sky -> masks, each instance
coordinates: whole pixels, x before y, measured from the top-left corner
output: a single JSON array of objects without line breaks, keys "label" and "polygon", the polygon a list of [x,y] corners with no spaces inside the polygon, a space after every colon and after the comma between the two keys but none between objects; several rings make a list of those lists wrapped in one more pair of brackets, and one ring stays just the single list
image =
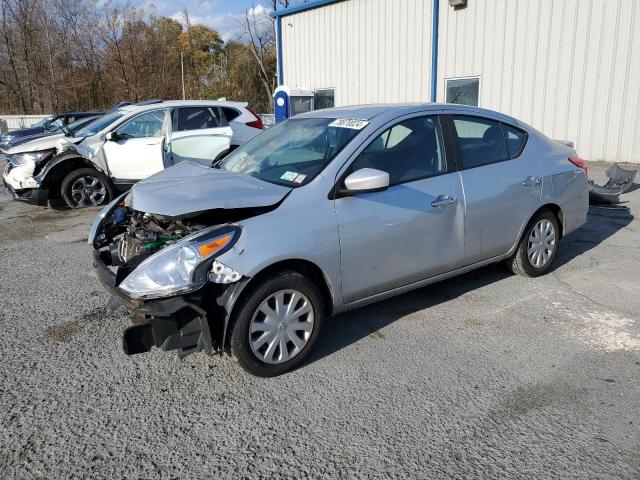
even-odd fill
[{"label": "sky", "polygon": [[255,8],[259,11],[265,8],[266,2],[258,0],[207,0],[203,1],[191,0],[172,1],[168,0],[134,0],[132,3],[138,6],[144,7],[148,14],[152,12],[157,16],[165,16],[173,18],[182,22],[184,18],[182,12],[187,9],[191,24],[202,23],[217,30],[225,41],[230,40],[237,40],[242,34],[243,29],[241,21],[242,15],[246,9]]}]

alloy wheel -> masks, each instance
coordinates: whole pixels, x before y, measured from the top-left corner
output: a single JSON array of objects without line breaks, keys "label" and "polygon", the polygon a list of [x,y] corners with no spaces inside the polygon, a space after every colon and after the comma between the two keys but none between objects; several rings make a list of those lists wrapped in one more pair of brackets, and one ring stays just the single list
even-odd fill
[{"label": "alloy wheel", "polygon": [[76,205],[81,206],[97,206],[102,204],[105,200],[107,195],[107,191],[106,187],[98,178],[89,176],[82,176],[75,180],[71,187],[71,196]]},{"label": "alloy wheel", "polygon": [[301,352],[310,339],[314,326],[314,312],[313,307],[308,297],[299,291],[288,289],[273,293],[262,302],[253,315],[249,328],[249,342],[254,355],[261,361],[271,364],[280,364],[292,359]]},{"label": "alloy wheel", "polygon": [[552,222],[545,218],[541,218],[534,226],[529,235],[527,247],[527,254],[530,264],[536,268],[542,268],[548,263],[552,256],[556,247],[556,235],[555,228]]}]

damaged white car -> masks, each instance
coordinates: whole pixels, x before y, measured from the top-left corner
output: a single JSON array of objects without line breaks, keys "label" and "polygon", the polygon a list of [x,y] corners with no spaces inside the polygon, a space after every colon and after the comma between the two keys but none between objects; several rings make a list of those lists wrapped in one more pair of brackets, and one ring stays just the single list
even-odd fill
[{"label": "damaged white car", "polygon": [[126,354],[148,352],[153,346],[185,355],[194,352],[231,352],[246,370],[260,376],[278,375],[298,365],[310,351],[319,334],[324,317],[414,289],[501,260],[515,272],[529,277],[545,274],[556,259],[561,238],[585,223],[588,206],[586,167],[572,149],[551,140],[515,118],[477,108],[452,105],[363,106],[321,110],[298,115],[270,129],[233,152],[212,170],[185,161],[136,184],[128,195],[115,199],[97,218],[89,234],[97,275],[112,296],[111,305],[121,304],[146,316],[147,322],[127,328],[122,339]]},{"label": "damaged white car", "polygon": [[126,191],[136,182],[186,159],[210,166],[234,149],[262,131],[263,121],[247,108],[246,103],[222,101],[149,101],[116,109],[66,137],[59,139],[55,145],[39,151],[8,155],[3,177],[4,184],[16,199],[44,205],[50,200],[61,199],[71,208],[101,205],[108,202],[119,192]]}]

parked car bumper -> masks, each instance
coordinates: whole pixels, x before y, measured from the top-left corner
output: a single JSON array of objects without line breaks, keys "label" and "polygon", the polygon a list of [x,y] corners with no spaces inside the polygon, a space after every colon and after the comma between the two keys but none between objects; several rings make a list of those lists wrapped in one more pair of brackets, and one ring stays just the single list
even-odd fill
[{"label": "parked car bumper", "polygon": [[124,352],[129,355],[147,352],[154,346],[164,351],[177,350],[180,357],[196,351],[203,351],[214,354],[215,349],[212,340],[210,313],[202,307],[205,294],[204,288],[187,294],[158,299],[147,300],[133,299],[117,286],[117,274],[110,269],[97,251],[94,251],[94,267],[99,280],[112,297],[108,305],[113,308],[122,306],[145,317],[144,323],[131,326],[125,330],[122,341]]}]

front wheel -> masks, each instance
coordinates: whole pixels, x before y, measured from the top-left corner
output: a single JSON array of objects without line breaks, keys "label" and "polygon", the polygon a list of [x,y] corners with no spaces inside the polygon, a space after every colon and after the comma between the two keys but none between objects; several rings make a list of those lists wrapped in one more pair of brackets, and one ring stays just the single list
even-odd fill
[{"label": "front wheel", "polygon": [[70,172],[63,180],[61,184],[61,194],[67,205],[71,208],[79,208],[97,206],[107,203],[113,198],[113,189],[108,177],[102,173],[92,168],[83,168]]},{"label": "front wheel", "polygon": [[232,352],[242,367],[248,372],[261,377],[273,377],[292,369],[303,361],[312,348],[318,336],[324,314],[321,296],[315,284],[306,277],[296,271],[286,271],[269,276],[253,287],[243,298],[239,304],[235,323],[232,330],[231,343]]},{"label": "front wheel", "polygon": [[548,271],[556,257],[558,252],[558,244],[560,237],[559,223],[555,215],[550,211],[543,211],[534,217],[529,223],[521,241],[514,255],[507,261],[507,265],[512,272],[521,275],[529,277],[536,277],[542,275]]}]

